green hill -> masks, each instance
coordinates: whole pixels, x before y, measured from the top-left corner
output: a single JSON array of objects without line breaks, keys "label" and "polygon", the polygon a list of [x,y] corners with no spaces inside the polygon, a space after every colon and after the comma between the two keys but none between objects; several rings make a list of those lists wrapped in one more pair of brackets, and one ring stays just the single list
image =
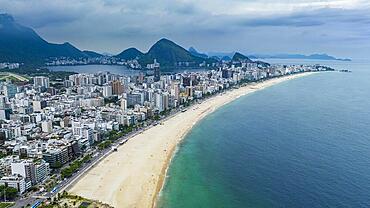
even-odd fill
[{"label": "green hill", "polygon": [[144,55],[142,52],[135,48],[129,48],[123,51],[119,54],[115,56],[115,57],[126,60],[132,60],[138,58],[139,58]]},{"label": "green hill", "polygon": [[235,62],[240,62],[253,63],[253,61],[246,56],[238,52],[236,52],[232,58],[232,61]]},{"label": "green hill", "polygon": [[248,57],[238,52],[236,52],[233,57],[232,60],[233,63],[238,63],[240,64],[241,62],[248,63],[255,63],[259,65],[261,67],[266,67],[270,66],[270,64],[262,61],[254,61],[252,60]]},{"label": "green hill", "polygon": [[[140,58],[140,61],[143,66],[146,66],[146,64],[153,63],[154,58],[163,66],[168,67],[172,67],[187,66],[183,64],[186,62],[190,68],[192,66],[197,66],[205,60],[204,58],[194,56],[188,51],[182,47],[171,41],[167,39],[163,38],[154,44],[149,50],[149,51]],[[181,61],[181,66],[180,64]]]}]

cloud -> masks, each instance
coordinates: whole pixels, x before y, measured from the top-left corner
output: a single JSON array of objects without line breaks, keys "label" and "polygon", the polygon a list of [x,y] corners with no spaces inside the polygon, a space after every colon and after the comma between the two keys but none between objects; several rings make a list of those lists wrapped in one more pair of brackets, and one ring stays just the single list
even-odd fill
[{"label": "cloud", "polygon": [[317,26],[325,24],[324,22],[316,20],[309,20],[301,18],[287,17],[281,17],[279,18],[274,18],[260,19],[248,20],[242,23],[242,25],[247,26],[287,26],[302,27],[306,27]]},{"label": "cloud", "polygon": [[294,13],[287,15],[278,15],[252,19],[248,18],[248,19],[240,22],[241,26],[249,26],[253,27],[260,26],[282,26],[291,27],[289,26],[298,27],[304,27],[319,26],[327,24],[335,24],[339,25],[344,24],[352,24],[350,25],[359,24],[368,25],[370,22],[370,15],[367,9],[350,10],[326,8],[308,12],[302,12]]},{"label": "cloud", "polygon": [[79,9],[64,2],[58,0],[54,1],[50,1],[42,0],[36,1],[18,0],[10,1],[0,0],[0,8],[6,12],[11,14],[15,16],[16,20],[36,28],[42,27],[55,24],[63,24],[75,21],[82,17],[83,15]]},{"label": "cloud", "polygon": [[[365,49],[370,48],[370,43],[365,37],[370,34],[370,13],[370,3],[365,0],[249,0],[158,0],[154,1],[144,0],[14,0],[0,0],[0,12],[10,13],[21,23],[32,27],[45,38],[49,41],[58,42],[68,41],[83,49],[117,52],[131,46],[136,46],[145,52],[156,39],[166,36],[186,46],[193,45],[202,50],[235,50],[257,52],[276,51],[287,52],[299,49],[308,53],[312,50],[317,50],[321,52],[347,53],[352,44],[362,44]],[[347,40],[349,44],[345,50],[335,45],[336,41],[343,41],[342,46]]]}]

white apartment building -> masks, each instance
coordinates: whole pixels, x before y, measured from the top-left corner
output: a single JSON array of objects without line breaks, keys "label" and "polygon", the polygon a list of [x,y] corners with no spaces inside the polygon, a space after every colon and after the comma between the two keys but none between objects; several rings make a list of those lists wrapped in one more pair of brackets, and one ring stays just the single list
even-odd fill
[{"label": "white apartment building", "polygon": [[22,176],[18,175],[14,175],[12,176],[2,177],[0,180],[0,185],[2,185],[6,187],[11,187],[17,189],[20,194],[24,193],[27,189],[28,184],[26,184],[25,180]]},{"label": "white apartment building", "polygon": [[103,97],[107,97],[112,96],[112,86],[108,85],[104,86],[102,88],[103,93]]},{"label": "white apartment building", "polygon": [[49,78],[47,77],[41,76],[37,76],[33,78],[34,83],[34,87],[36,88],[38,87],[42,87],[49,88],[50,87],[49,82]]},{"label": "white apartment building", "polygon": [[127,100],[123,98],[122,97],[121,101],[120,105],[121,103],[121,109],[124,111],[128,110],[127,109]]},{"label": "white apartment building", "polygon": [[53,129],[52,122],[53,121],[49,120],[47,121],[43,121],[41,124],[42,128],[42,132],[47,133],[51,133]]}]

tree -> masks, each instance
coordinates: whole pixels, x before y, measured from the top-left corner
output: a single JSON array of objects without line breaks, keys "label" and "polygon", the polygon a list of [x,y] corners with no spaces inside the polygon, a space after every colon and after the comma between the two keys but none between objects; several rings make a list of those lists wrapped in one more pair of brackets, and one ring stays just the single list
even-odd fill
[{"label": "tree", "polygon": [[0,197],[3,198],[4,198],[4,193],[6,198],[7,199],[14,199],[18,194],[18,190],[14,188],[10,187],[0,186]]},{"label": "tree", "polygon": [[17,197],[18,193],[18,190],[12,187],[7,187],[5,190],[6,194],[8,198],[13,199],[16,197]]},{"label": "tree", "polygon": [[33,191],[34,192],[38,191],[38,188],[36,186],[32,186],[29,190],[29,191]]},{"label": "tree", "polygon": [[56,168],[57,169],[62,167],[62,164],[58,161],[56,162],[55,163],[52,167],[52,168]]},{"label": "tree", "polygon": [[2,152],[0,152],[0,159],[6,156],[7,155]]}]

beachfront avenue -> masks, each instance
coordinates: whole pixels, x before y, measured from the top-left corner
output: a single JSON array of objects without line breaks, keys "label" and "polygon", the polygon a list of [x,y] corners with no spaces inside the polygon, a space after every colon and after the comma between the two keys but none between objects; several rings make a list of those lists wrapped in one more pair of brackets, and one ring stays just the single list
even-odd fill
[{"label": "beachfront avenue", "polygon": [[0,84],[4,93],[0,97],[0,118],[2,122],[0,131],[1,157],[0,185],[17,188],[18,196],[6,199],[16,202],[15,206],[19,207],[49,203],[57,194],[70,189],[70,185],[76,183],[89,170],[132,138],[155,126],[163,124],[167,119],[185,112],[195,104],[249,84],[299,73],[334,70],[325,66],[311,65],[269,65],[256,63],[238,62],[225,62],[217,69],[204,71],[167,74],[160,74],[160,63],[154,62],[154,74],[142,74],[131,76],[125,76],[107,73],[85,74],[72,74],[64,80],[52,81],[46,76],[39,76],[33,77],[31,82],[14,83],[7,81]]}]

